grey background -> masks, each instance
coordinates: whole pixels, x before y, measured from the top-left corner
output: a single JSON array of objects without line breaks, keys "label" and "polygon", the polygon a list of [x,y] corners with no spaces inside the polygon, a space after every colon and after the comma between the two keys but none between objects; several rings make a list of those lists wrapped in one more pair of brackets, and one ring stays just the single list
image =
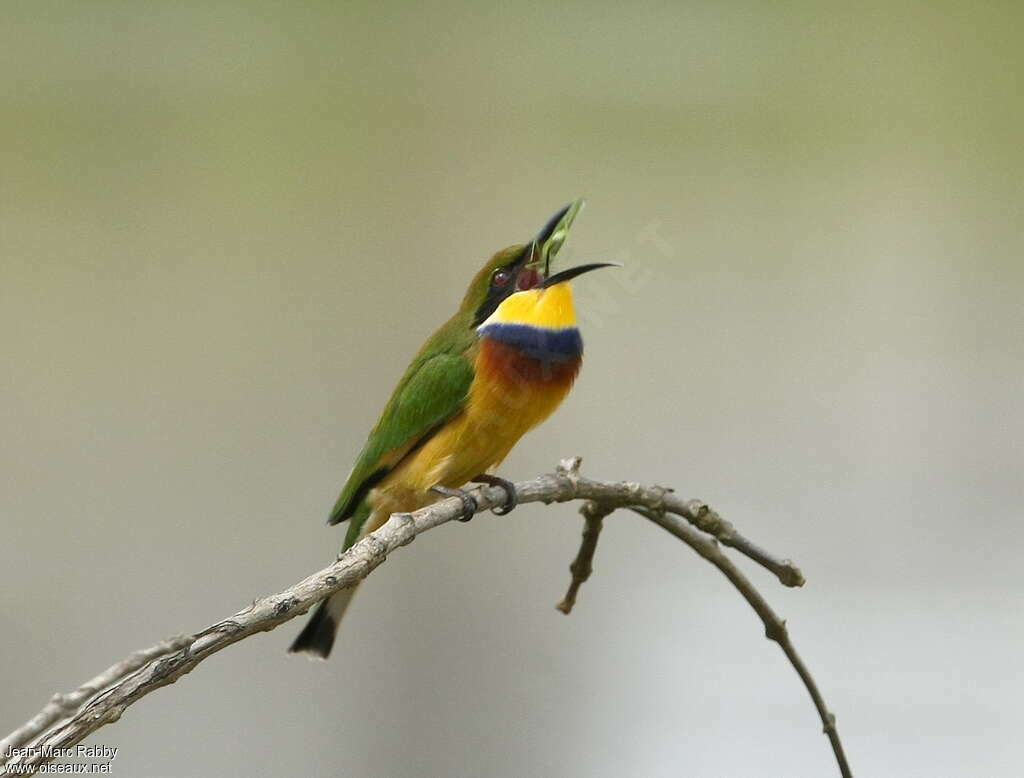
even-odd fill
[{"label": "grey background", "polygon": [[[590,476],[660,482],[709,501],[755,539],[802,564],[808,586],[786,591],[756,569],[750,573],[785,617],[837,716],[859,776],[1017,776],[1021,757],[1021,476],[1024,386],[1020,7],[1017,3],[518,3],[491,5],[50,3],[6,2],[0,12],[0,332],[5,368],[0,375],[1,730],[5,731],[127,651],[213,621],[327,563],[342,538],[322,521],[386,395],[422,339],[454,309],[471,274],[493,250],[528,238],[559,205],[581,194],[590,200],[566,249],[567,262],[621,260],[628,267],[580,279],[575,288],[588,349],[581,380],[560,413],[519,445],[502,472],[525,478],[579,453]],[[441,527],[394,556],[360,591],[328,665],[285,656],[298,623],[242,643],[139,705],[91,741],[120,747],[115,776],[823,776],[836,772],[809,699],[752,614],[717,572],[658,529],[626,514],[611,520],[575,614],[556,613],[581,525],[572,507],[526,507],[509,517]]]}]

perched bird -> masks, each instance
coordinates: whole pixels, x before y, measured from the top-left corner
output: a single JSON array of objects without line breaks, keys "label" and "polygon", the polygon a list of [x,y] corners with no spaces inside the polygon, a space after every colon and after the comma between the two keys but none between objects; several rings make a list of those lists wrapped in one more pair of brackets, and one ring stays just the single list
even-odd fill
[{"label": "perched bird", "polygon": [[[551,275],[550,267],[584,201],[578,199],[558,212],[529,244],[512,246],[496,253],[474,278],[457,313],[426,341],[398,384],[371,433],[330,515],[329,524],[350,520],[343,551],[383,524],[392,513],[417,510],[445,496],[460,496],[465,504],[464,520],[471,518],[476,506],[472,497],[458,488],[471,481],[500,484],[508,493],[504,513],[515,506],[516,497],[510,482],[486,474],[501,463],[523,434],[546,419],[559,405],[571,388],[581,366],[583,347],[575,316],[569,279],[611,263],[586,264]],[[289,651],[328,657],[340,621],[355,588],[339,591],[318,605]]]}]

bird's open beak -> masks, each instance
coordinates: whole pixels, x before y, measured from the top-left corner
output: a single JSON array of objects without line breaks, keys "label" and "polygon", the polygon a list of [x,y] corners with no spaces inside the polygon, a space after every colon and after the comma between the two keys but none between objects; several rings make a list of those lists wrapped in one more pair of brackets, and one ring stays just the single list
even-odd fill
[{"label": "bird's open beak", "polygon": [[570,280],[584,273],[594,270],[606,267],[622,267],[617,263],[591,263],[570,268],[545,278],[538,286],[538,288],[547,288]]},{"label": "bird's open beak", "polygon": [[534,240],[535,249],[528,265],[532,266],[546,278],[549,276],[551,261],[559,251],[567,238],[569,230],[576,217],[585,205],[585,200],[580,198],[567,205],[554,215],[541,230]]},{"label": "bird's open beak", "polygon": [[553,216],[541,230],[524,252],[525,261],[519,273],[518,289],[546,288],[571,279],[586,272],[604,267],[615,266],[615,263],[594,263],[570,268],[553,275],[549,274],[551,263],[565,242],[570,228],[576,217],[585,205],[585,200],[580,198],[565,206]]},{"label": "bird's open beak", "polygon": [[549,276],[551,261],[561,248],[567,238],[568,232],[576,216],[583,208],[585,202],[581,197],[559,210],[524,248],[521,257],[516,263],[519,267],[516,284],[516,290],[524,290],[538,287]]}]

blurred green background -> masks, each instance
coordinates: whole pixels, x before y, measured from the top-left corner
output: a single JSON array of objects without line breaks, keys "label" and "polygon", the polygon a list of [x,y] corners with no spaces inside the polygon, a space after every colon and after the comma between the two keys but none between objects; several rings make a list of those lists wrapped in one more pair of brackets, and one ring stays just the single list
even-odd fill
[{"label": "blurred green background", "polygon": [[[1019,3],[536,3],[478,4],[32,2],[5,2],[0,13],[0,470],[1,731],[125,654],[175,632],[198,629],[329,562],[342,538],[322,521],[385,397],[422,339],[455,308],[471,275],[493,250],[529,238],[558,206],[579,195],[590,200],[563,255],[566,262],[620,260],[627,268],[586,277],[575,286],[589,352],[579,384],[561,412],[518,446],[502,473],[525,478],[579,453],[590,476],[660,482],[709,501],[753,538],[803,566],[808,586],[786,591],[756,569],[750,573],[784,616],[837,717],[856,773],[867,776],[1018,776],[1021,759],[1021,572],[1024,414],[1022,8]],[[805,691],[751,612],[718,573],[659,530],[627,514],[610,519],[589,581],[571,618],[556,613],[581,526],[573,507],[524,507],[510,517],[442,527],[396,555],[360,590],[328,665],[285,656],[299,622],[237,646],[139,705],[90,742],[120,746],[112,774],[124,776],[818,776],[835,774],[831,755]]]}]

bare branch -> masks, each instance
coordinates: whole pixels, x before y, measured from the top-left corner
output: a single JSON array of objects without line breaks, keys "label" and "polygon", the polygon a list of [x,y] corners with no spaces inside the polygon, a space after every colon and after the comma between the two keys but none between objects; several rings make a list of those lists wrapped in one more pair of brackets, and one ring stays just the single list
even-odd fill
[{"label": "bare branch", "polygon": [[161,642],[149,648],[138,651],[113,665],[69,694],[57,693],[41,711],[29,721],[0,741],[0,754],[6,754],[9,749],[21,747],[60,720],[73,714],[81,707],[83,703],[105,689],[124,679],[154,659],[181,649],[190,642],[190,636],[178,636]]},{"label": "bare branch", "polygon": [[580,513],[584,516],[584,526],[580,548],[576,558],[570,565],[571,579],[570,585],[564,599],[555,607],[568,616],[574,606],[579,588],[589,577],[593,571],[592,564],[604,518],[614,510],[592,500],[587,500],[580,509]]},{"label": "bare branch", "polygon": [[[51,759],[54,750],[73,746],[101,727],[118,719],[127,708],[143,697],[189,673],[204,660],[236,642],[263,631],[269,631],[303,613],[323,598],[366,577],[395,550],[413,541],[417,535],[461,516],[464,509],[461,500],[452,497],[413,513],[393,514],[386,524],[344,553],[336,562],[279,593],[256,600],[251,606],[197,633],[176,637],[128,656],[68,695],[56,695],[41,712],[1,741],[4,756],[10,748],[14,755],[0,764],[9,773],[29,774]],[[742,536],[701,501],[684,502],[662,487],[645,487],[629,482],[599,482],[579,475],[579,458],[564,460],[555,473],[515,484],[520,503],[535,502],[554,503],[585,498],[587,523],[583,546],[573,567],[573,581],[562,610],[570,610],[578,588],[589,574],[601,520],[617,508],[635,509],[683,540],[726,574],[764,621],[769,637],[778,642],[803,680],[823,720],[844,777],[850,774],[834,723],[811,676],[791,645],[784,625],[750,583],[719,550],[715,540],[703,536],[685,522],[737,549],[776,574],[785,585],[802,585],[803,577],[789,561],[778,561]],[[478,513],[503,505],[507,498],[504,488],[492,486],[475,490]]]},{"label": "bare branch", "polygon": [[721,571],[747,601],[763,622],[767,638],[777,643],[781,648],[800,677],[812,700],[822,722],[824,732],[828,737],[843,778],[851,778],[852,774],[839,737],[834,715],[829,712],[815,681],[790,640],[785,621],[778,616],[749,580],[721,551],[717,542],[713,539],[700,534],[674,516],[634,506],[635,512],[651,520],[687,544]]}]

